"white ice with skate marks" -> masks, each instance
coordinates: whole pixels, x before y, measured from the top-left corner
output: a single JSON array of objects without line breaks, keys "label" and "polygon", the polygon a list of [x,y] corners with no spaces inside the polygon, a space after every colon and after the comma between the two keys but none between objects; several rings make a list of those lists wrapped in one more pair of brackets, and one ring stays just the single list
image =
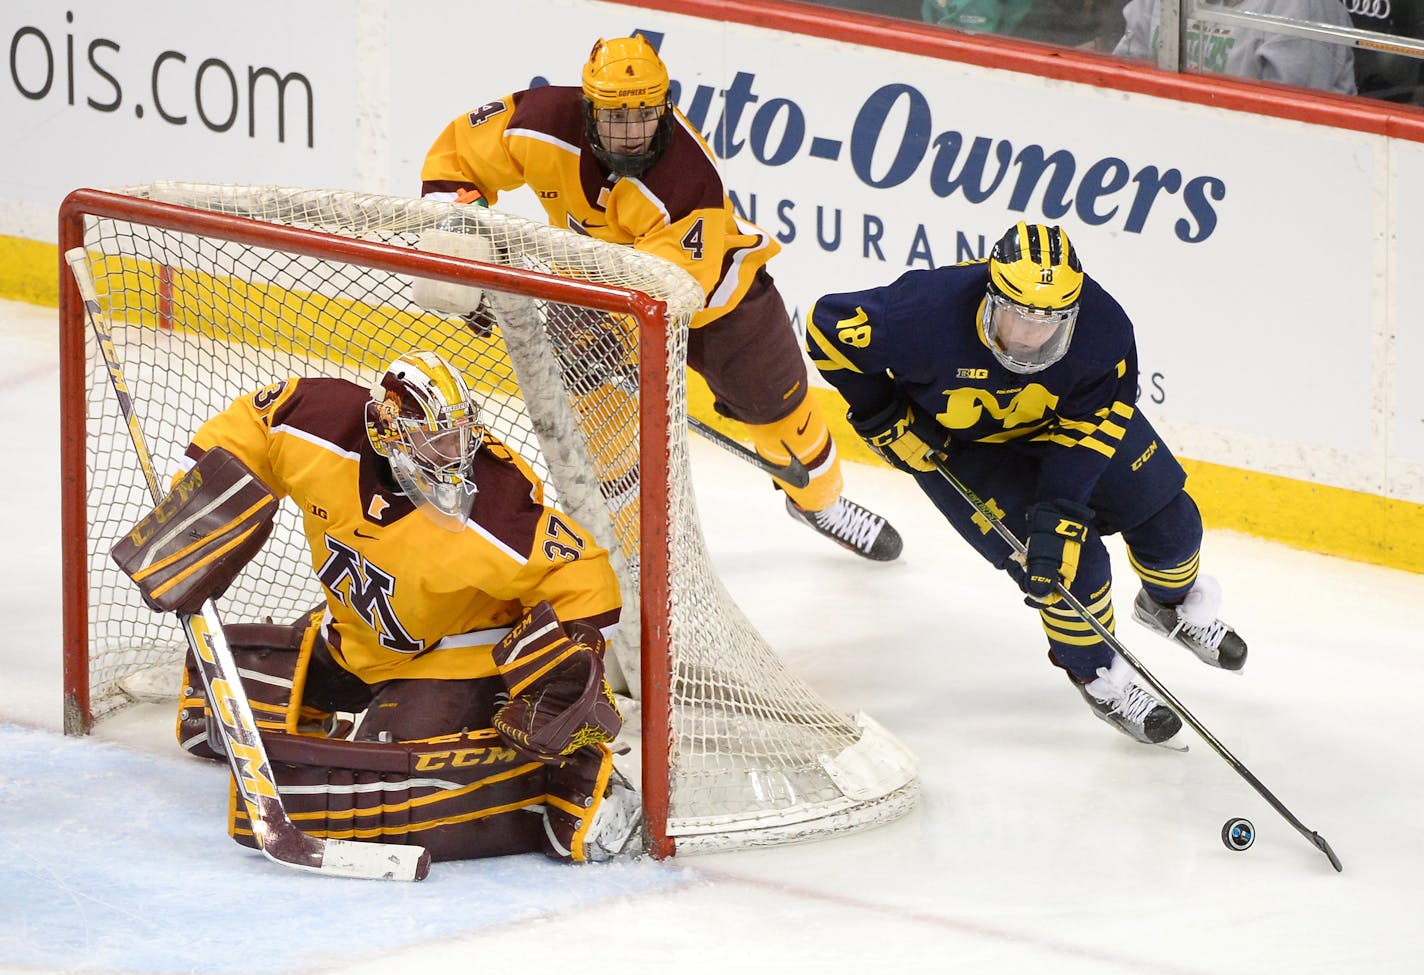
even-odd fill
[{"label": "white ice with skate marks", "polygon": [[[0,619],[0,909],[0,970],[39,972],[263,971],[272,975],[388,975],[581,965],[625,973],[951,971],[962,973],[1415,974],[1423,957],[1424,757],[1414,730],[1424,671],[1417,607],[1424,603],[1424,577],[1331,559],[1232,535],[1209,534],[1202,566],[1223,584],[1222,613],[1251,645],[1241,676],[1214,669],[1129,620],[1134,581],[1118,540],[1112,539],[1120,638],[1303,822],[1329,839],[1345,866],[1341,875],[1187,728],[1188,754],[1137,745],[1100,723],[1046,657],[1036,616],[954,536],[903,475],[848,464],[849,495],[892,519],[907,541],[901,562],[871,566],[788,519],[764,477],[711,444],[691,444],[707,542],[726,586],[794,670],[846,710],[863,709],[918,753],[924,789],[919,810],[891,826],[823,843],[655,862],[564,869],[536,855],[436,866],[422,884],[344,881],[282,869],[225,837],[225,770],[177,755],[168,707],[142,707],[103,724],[96,740],[60,738],[57,401],[53,310],[0,302],[0,410],[13,419],[6,443],[19,475],[0,481]],[[1235,815],[1253,820],[1258,838],[1246,853],[1227,851],[1218,832]]]},{"label": "white ice with skate marks", "polygon": [[687,883],[686,873],[647,861],[616,863],[582,870],[575,884],[567,867],[538,855],[436,865],[422,883],[389,883],[321,877],[278,867],[258,853],[236,846],[224,833],[227,772],[215,764],[187,760],[175,750],[163,757],[110,742],[67,739],[53,733],[0,724],[0,753],[10,757],[0,792],[0,876],[4,876],[5,925],[0,930],[0,964],[107,971],[244,973],[319,971],[345,957],[400,952],[429,941]]}]

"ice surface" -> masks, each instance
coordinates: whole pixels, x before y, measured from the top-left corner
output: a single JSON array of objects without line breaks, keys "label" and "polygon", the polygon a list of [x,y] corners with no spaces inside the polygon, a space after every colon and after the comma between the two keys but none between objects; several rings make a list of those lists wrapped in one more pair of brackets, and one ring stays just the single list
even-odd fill
[{"label": "ice surface", "polygon": [[[1202,565],[1224,584],[1224,613],[1252,646],[1242,675],[1213,670],[1121,615],[1120,635],[1141,659],[1298,817],[1329,840],[1346,867],[1339,875],[1200,739],[1184,755],[1136,745],[1096,720],[1046,658],[1039,624],[1007,581],[978,562],[900,474],[848,464],[848,494],[889,516],[907,539],[901,562],[869,565],[789,520],[765,477],[700,439],[692,444],[699,504],[713,558],[730,591],[792,667],[840,707],[868,711],[921,757],[922,806],[906,819],[875,831],[797,847],[564,869],[535,856],[436,866],[421,885],[347,881],[283,870],[226,839],[224,771],[183,757],[172,743],[172,713],[157,705],[132,709],[81,741],[60,736],[57,347],[54,309],[0,301],[0,395],[10,475],[0,486],[0,620],[0,971],[55,972],[470,973],[503,964],[630,973],[939,971],[959,973],[1418,973],[1424,954],[1424,757],[1413,733],[1424,676],[1424,644],[1417,623],[1424,577],[1315,555],[1227,533],[1208,533]],[[1217,834],[1231,816],[1252,818],[1259,838],[1247,853],[1228,852]],[[1123,610],[1136,590],[1119,542],[1111,541]]]}]

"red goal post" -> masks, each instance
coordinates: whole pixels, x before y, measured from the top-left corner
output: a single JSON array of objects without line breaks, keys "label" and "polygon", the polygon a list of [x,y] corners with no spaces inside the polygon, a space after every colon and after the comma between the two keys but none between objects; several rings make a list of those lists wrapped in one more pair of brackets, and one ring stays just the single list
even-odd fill
[{"label": "red goal post", "polygon": [[[491,431],[528,459],[548,484],[550,501],[579,518],[612,553],[624,592],[625,624],[612,653],[636,697],[628,724],[642,739],[631,759],[644,796],[649,844],[655,855],[802,840],[891,820],[913,807],[918,787],[913,756],[871,718],[837,712],[787,669],[729,597],[712,568],[698,524],[686,448],[685,332],[702,296],[685,272],[648,255],[484,208],[343,191],[166,183],[110,191],[76,190],[61,205],[59,250],[86,249],[139,422],[162,473],[172,469],[197,424],[234,397],[288,375],[327,374],[369,383],[379,367],[414,345],[435,346],[482,392]],[[61,263],[60,316],[63,560],[64,715],[66,732],[80,733],[132,700],[175,699],[183,639],[171,622],[148,611],[108,561],[108,548],[146,511],[113,396],[67,268]],[[222,601],[229,621],[293,617],[321,600],[294,512]],[[411,298],[420,280],[485,295],[483,328],[472,329],[451,311],[431,312]],[[448,255],[450,237],[478,244],[479,261]]]}]

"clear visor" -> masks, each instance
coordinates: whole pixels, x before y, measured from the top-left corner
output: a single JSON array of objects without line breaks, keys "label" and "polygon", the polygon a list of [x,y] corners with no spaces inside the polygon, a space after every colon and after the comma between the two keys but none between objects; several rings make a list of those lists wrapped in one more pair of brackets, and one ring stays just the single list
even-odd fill
[{"label": "clear visor", "polygon": [[455,532],[463,530],[477,491],[473,476],[473,461],[481,441],[479,426],[468,419],[435,430],[417,421],[397,419],[398,434],[390,443],[390,461],[392,472],[403,491],[429,517],[442,527]]},{"label": "clear visor", "polygon": [[982,324],[985,338],[998,361],[1012,372],[1023,374],[1037,372],[1057,362],[1067,350],[1079,310],[1077,305],[1064,309],[1048,310],[1031,308],[1015,303],[1000,295],[989,293],[985,301]]},{"label": "clear visor", "polygon": [[636,156],[652,151],[665,106],[643,106],[642,107],[594,108],[594,119],[599,140],[603,149],[607,152],[621,156]]}]

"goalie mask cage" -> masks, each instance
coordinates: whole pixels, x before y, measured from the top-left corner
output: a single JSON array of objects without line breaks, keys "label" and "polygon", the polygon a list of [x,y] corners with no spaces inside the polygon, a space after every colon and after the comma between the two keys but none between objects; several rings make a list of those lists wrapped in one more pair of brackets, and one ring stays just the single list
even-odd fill
[{"label": "goalie mask cage", "polygon": [[[657,855],[793,842],[889,821],[911,809],[918,791],[914,757],[871,718],[836,711],[787,668],[734,603],[712,568],[696,513],[686,442],[685,356],[688,322],[703,296],[683,270],[648,255],[483,207],[339,191],[163,182],[108,192],[76,190],[60,209],[60,252],[84,247],[140,427],[162,477],[174,471],[196,427],[236,397],[291,375],[332,375],[369,385],[388,361],[411,348],[435,348],[458,367],[482,399],[483,422],[545,478],[548,502],[576,517],[610,552],[624,592],[624,623],[610,650],[639,703],[624,710],[642,745],[631,754],[644,799],[649,847]],[[162,696],[174,700],[185,641],[174,617],[152,613],[109,559],[110,548],[152,507],[118,405],[72,280],[61,260],[61,336],[64,701],[65,731],[86,734],[94,721],[145,695],[142,684],[160,674]],[[220,601],[228,621],[292,620],[321,601],[296,509],[285,501],[270,540]],[[415,280],[483,290],[483,315],[476,327],[413,302]],[[451,235],[478,239],[480,263],[434,252]]]}]

